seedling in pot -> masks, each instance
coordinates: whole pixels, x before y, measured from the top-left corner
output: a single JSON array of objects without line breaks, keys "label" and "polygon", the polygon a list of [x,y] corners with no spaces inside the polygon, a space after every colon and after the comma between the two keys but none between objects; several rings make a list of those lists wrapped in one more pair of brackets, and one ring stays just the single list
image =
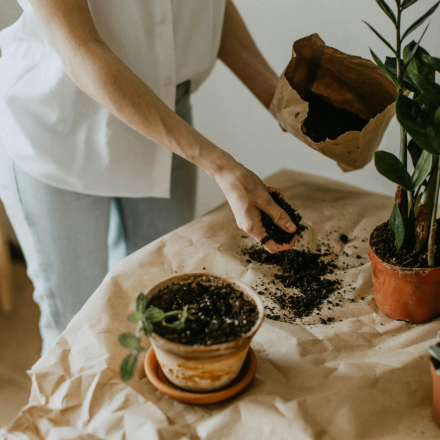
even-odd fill
[{"label": "seedling in pot", "polygon": [[[138,323],[136,334],[127,332],[120,334],[119,341],[124,347],[130,349],[131,353],[123,360],[120,366],[120,376],[125,382],[133,377],[136,369],[138,354],[146,350],[141,344],[141,330],[149,338],[153,334],[155,326],[160,325],[172,328],[178,330],[184,328],[186,319],[191,317],[186,307],[181,310],[176,310],[165,313],[164,311],[156,307],[147,307],[147,297],[141,292],[136,299],[136,311],[132,313],[128,316],[128,320],[133,323]],[[171,322],[166,322],[169,317],[177,317],[177,319]]]},{"label": "seedling in pot", "polygon": [[[440,374],[440,346],[438,345],[433,345],[435,346],[430,346],[428,350],[434,361],[436,361],[434,364],[435,368],[436,366],[436,371],[439,376]],[[438,334],[438,339],[440,344],[440,331]]]},{"label": "seedling in pot", "polygon": [[[394,57],[387,57],[383,63],[373,51],[370,51],[376,63],[383,72],[396,86],[398,93],[396,104],[396,113],[400,126],[400,154],[398,159],[394,154],[383,151],[375,152],[375,164],[379,173],[398,185],[396,192],[395,201],[388,224],[393,233],[396,247],[401,253],[405,251],[410,258],[403,266],[408,267],[431,267],[435,266],[436,219],[440,181],[440,85],[435,82],[435,71],[440,72],[440,59],[430,56],[428,52],[419,45],[429,25],[427,25],[418,41],[412,41],[403,48],[403,42],[412,32],[420,27],[437,10],[439,1],[402,32],[402,17],[406,10],[419,0],[396,0],[396,8],[392,9],[385,0],[375,0],[393,24],[396,32],[396,44],[392,45],[375,29],[367,23],[370,28],[393,53]],[[408,152],[415,168],[411,175],[408,171]],[[426,263],[421,263],[419,255],[425,255]],[[412,97],[407,96],[407,91],[412,92]],[[411,138],[408,142],[408,134]]]}]

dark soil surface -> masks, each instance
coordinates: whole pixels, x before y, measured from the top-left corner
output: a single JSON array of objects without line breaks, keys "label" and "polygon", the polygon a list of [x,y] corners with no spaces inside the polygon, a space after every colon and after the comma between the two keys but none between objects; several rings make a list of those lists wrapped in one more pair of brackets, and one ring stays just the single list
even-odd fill
[{"label": "dark soil surface", "polygon": [[335,140],[344,133],[351,131],[361,131],[367,125],[368,121],[361,118],[359,116],[344,109],[336,108],[314,93],[308,90],[300,97],[309,103],[309,111],[307,116],[303,123],[303,129],[305,134],[315,143],[323,142],[327,139]]},{"label": "dark soil surface", "polygon": [[[337,257],[328,251],[318,251],[292,249],[282,252],[272,254],[258,246],[252,246],[241,251],[252,261],[277,267],[279,272],[273,276],[285,288],[295,288],[298,293],[294,293],[290,290],[286,290],[278,287],[275,293],[271,293],[270,289],[266,288],[264,292],[258,292],[262,294],[269,294],[270,298],[279,306],[281,310],[286,311],[298,318],[305,318],[320,309],[324,302],[328,300],[332,294],[339,290],[341,286],[341,281],[330,277],[338,267],[336,263]],[[280,314],[270,314],[266,317],[276,320],[281,320]],[[334,301],[331,305],[338,307],[340,301]],[[322,323],[332,322],[333,318],[327,320],[321,319]]]},{"label": "dark soil surface", "polygon": [[275,224],[266,212],[261,211],[261,221],[268,235],[261,240],[261,244],[263,245],[270,240],[274,240],[277,244],[286,244],[291,242],[295,236],[300,236],[301,234],[306,228],[301,222],[302,217],[300,215],[289,203],[282,199],[279,193],[275,192],[271,192],[270,194],[272,198],[289,216],[292,221],[297,227],[297,231],[294,233],[289,233],[283,230]]},{"label": "dark soil surface", "polygon": [[[427,251],[425,250],[421,252],[410,251],[404,248],[398,249],[395,244],[394,234],[389,227],[387,221],[375,228],[371,237],[371,247],[374,252],[383,262],[400,267],[411,268],[428,268],[427,255]],[[440,267],[440,233],[436,233],[436,239],[435,262],[435,267]],[[439,218],[437,221],[437,226],[440,222]],[[436,231],[440,231],[439,227]]]},{"label": "dark soil surface", "polygon": [[[188,311],[193,319],[186,318],[184,329],[178,330],[157,323],[154,328],[155,332],[170,341],[187,345],[202,345],[206,346],[228,342],[245,335],[254,325],[258,318],[258,310],[254,302],[248,299],[238,290],[231,285],[219,279],[206,276],[193,281],[188,281],[180,283],[175,283],[165,288],[152,298],[149,305],[157,307],[166,312],[177,310],[182,310],[184,306],[188,306]],[[173,318],[169,318],[171,323]]]}]

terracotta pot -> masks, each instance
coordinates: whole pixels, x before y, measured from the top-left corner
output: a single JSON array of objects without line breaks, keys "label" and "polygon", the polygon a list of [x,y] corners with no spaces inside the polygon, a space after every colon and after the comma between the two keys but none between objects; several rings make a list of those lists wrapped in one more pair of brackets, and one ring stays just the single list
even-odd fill
[{"label": "terracotta pot", "polygon": [[431,369],[431,373],[433,381],[433,412],[434,418],[438,426],[440,427],[440,376],[437,372],[435,368],[431,357],[430,365]]},{"label": "terracotta pot", "polygon": [[175,343],[168,340],[155,333],[151,336],[150,341],[154,347],[157,359],[166,377],[174,384],[184,389],[192,391],[211,391],[224,387],[234,380],[241,368],[248,352],[251,340],[261,325],[264,318],[264,307],[261,300],[251,287],[240,281],[208,273],[194,273],[174,276],[156,285],[146,293],[147,299],[149,299],[166,286],[174,283],[202,277],[211,277],[214,284],[216,279],[225,281],[231,284],[256,303],[259,314],[258,320],[249,332],[242,337],[226,343],[209,346],[194,346]]},{"label": "terracotta pot", "polygon": [[408,321],[412,323],[422,323],[432,320],[440,315],[440,268],[433,268],[429,269],[425,268],[404,268],[388,264],[384,262],[375,254],[371,248],[371,235],[370,238],[370,245],[368,254],[371,262],[373,282],[376,303],[379,309],[387,316],[393,319],[398,320]]}]

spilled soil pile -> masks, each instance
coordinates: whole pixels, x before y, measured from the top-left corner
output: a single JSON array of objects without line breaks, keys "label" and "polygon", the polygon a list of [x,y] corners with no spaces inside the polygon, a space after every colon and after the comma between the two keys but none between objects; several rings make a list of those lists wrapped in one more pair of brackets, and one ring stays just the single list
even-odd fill
[{"label": "spilled soil pile", "polygon": [[335,140],[344,133],[351,131],[361,131],[367,125],[368,121],[361,118],[357,115],[347,110],[335,107],[316,94],[308,90],[300,97],[309,103],[309,108],[308,115],[303,123],[303,132],[315,143],[323,142],[327,139]]},{"label": "spilled soil pile", "polygon": [[277,244],[286,244],[291,242],[295,236],[299,236],[307,228],[300,223],[302,218],[298,212],[276,192],[271,192],[270,194],[275,203],[283,209],[289,216],[292,221],[297,227],[297,231],[294,233],[289,233],[278,227],[264,211],[261,211],[261,221],[268,235],[262,239],[261,244],[263,245],[270,240],[274,240]]},{"label": "spilled soil pile", "polygon": [[[329,251],[318,249],[317,251],[292,249],[282,252],[271,254],[259,246],[251,246],[243,250],[242,254],[248,258],[248,262],[255,262],[276,267],[279,271],[273,276],[285,288],[294,288],[298,291],[295,295],[291,290],[286,291],[279,287],[273,292],[268,288],[258,293],[268,295],[281,310],[286,311],[297,318],[303,318],[309,316],[315,311],[320,309],[325,301],[335,292],[339,290],[342,285],[341,281],[332,276],[337,268],[337,257]],[[278,320],[282,318],[278,313],[265,315],[272,319]],[[333,306],[339,306],[337,301]]]},{"label": "spilled soil pile", "polygon": [[[422,250],[421,252],[410,251],[404,248],[398,249],[395,244],[394,234],[389,227],[387,221],[374,229],[370,241],[371,247],[375,254],[384,262],[393,265],[408,268],[428,268],[427,253],[427,249]],[[440,223],[440,219],[436,219],[437,227],[435,257],[435,267],[440,267],[440,227],[438,227]]]},{"label": "spilled soil pile", "polygon": [[188,312],[190,316],[186,319],[184,328],[179,330],[161,325],[155,325],[154,331],[163,337],[171,341],[187,345],[203,345],[207,346],[231,341],[245,335],[254,325],[258,318],[258,311],[254,302],[246,297],[232,285],[220,279],[206,276],[193,281],[188,281],[169,285],[156,294],[150,301],[148,305],[160,308],[165,312],[176,310],[182,310],[184,306],[188,306]]}]

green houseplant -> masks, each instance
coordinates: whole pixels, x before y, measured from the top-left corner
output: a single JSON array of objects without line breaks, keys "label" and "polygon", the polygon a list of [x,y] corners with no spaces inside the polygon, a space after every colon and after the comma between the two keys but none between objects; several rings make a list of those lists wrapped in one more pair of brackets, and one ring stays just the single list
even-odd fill
[{"label": "green houseplant", "polygon": [[[381,225],[373,231],[370,241],[370,259],[372,263],[373,279],[377,305],[385,314],[395,319],[401,319],[416,323],[432,319],[440,314],[440,273],[435,266],[440,266],[436,253],[437,210],[440,182],[440,85],[435,82],[436,71],[440,71],[440,59],[432,56],[419,45],[429,25],[425,28],[420,39],[404,46],[404,40],[429,19],[438,7],[439,1],[402,32],[402,17],[407,9],[414,5],[418,0],[395,0],[396,5],[393,9],[385,0],[375,0],[395,27],[396,41],[393,46],[375,29],[367,23],[370,28],[393,53],[393,57],[387,57],[384,63],[372,50],[372,56],[379,67],[397,88],[396,114],[400,125],[400,157],[384,151],[375,152],[375,164],[379,173],[398,185],[391,215],[386,225]],[[409,155],[415,170],[409,174]]]}]

